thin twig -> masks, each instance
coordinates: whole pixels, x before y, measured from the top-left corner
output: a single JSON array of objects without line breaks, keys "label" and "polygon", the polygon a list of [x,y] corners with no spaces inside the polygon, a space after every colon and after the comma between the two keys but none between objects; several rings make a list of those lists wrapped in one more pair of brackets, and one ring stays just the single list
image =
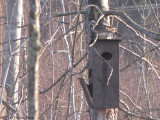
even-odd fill
[{"label": "thin twig", "polygon": [[[66,71],[56,80],[58,81],[56,81],[49,87],[42,91],[39,91],[39,94],[42,94],[47,92],[48,91],[54,86],[58,83],[59,83],[59,82],[63,77],[67,75],[68,71],[69,73],[71,69],[66,69]],[[73,68],[77,66],[87,55],[89,53],[86,52],[73,66]]]},{"label": "thin twig", "polygon": [[138,115],[135,114],[129,111],[127,111],[127,110],[120,107],[119,110],[123,111],[124,112],[128,115],[142,119],[147,120],[160,120],[160,119],[147,117],[142,116]]}]

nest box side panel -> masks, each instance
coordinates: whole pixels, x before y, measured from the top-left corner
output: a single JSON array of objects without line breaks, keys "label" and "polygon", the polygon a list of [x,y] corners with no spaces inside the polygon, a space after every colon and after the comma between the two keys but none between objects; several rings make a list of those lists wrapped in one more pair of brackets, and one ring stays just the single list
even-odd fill
[{"label": "nest box side panel", "polygon": [[91,51],[90,58],[91,58],[90,62],[90,66],[92,70],[92,75],[91,73],[90,79],[93,83],[93,101],[94,105],[98,108],[114,108],[119,107],[119,42],[115,41],[107,41],[103,40],[105,41],[98,41],[92,49],[89,50]]}]

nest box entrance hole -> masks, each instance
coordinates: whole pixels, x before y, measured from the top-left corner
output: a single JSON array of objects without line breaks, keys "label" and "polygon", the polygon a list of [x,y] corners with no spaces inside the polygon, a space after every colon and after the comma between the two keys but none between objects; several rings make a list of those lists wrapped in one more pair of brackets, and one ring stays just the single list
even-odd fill
[{"label": "nest box entrance hole", "polygon": [[104,52],[100,55],[106,60],[110,60],[112,58],[112,54],[109,52]]}]

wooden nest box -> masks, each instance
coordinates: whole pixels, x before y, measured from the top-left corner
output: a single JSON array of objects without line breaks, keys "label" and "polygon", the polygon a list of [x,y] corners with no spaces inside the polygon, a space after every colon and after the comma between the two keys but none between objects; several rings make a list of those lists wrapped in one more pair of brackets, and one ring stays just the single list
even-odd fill
[{"label": "wooden nest box", "polygon": [[118,39],[105,39],[99,38],[95,44],[91,47],[89,49],[89,59],[88,57],[89,63],[89,69],[88,67],[89,75],[89,85],[92,90],[89,90],[93,101],[93,106],[94,104],[95,108],[118,108],[119,106],[119,42],[122,40]]}]

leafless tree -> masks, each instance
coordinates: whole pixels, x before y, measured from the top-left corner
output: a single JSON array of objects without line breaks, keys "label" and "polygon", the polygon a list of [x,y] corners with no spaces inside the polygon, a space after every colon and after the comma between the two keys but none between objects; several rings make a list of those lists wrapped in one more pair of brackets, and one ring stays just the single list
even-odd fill
[{"label": "leafless tree", "polygon": [[[0,99],[0,105],[2,102],[2,98],[4,90],[6,89],[7,93],[7,100],[8,104],[11,104],[18,101],[18,89],[19,77],[18,79],[19,73],[19,63],[20,47],[21,29],[22,22],[23,4],[23,0],[18,1],[14,0],[8,0],[6,3],[6,17],[4,35],[4,41],[2,42],[6,43],[3,45],[3,57],[2,76],[2,87]],[[7,109],[8,118],[10,115],[10,109]],[[17,109],[18,106],[13,106]]]},{"label": "leafless tree", "polygon": [[41,47],[40,38],[40,30],[39,13],[39,0],[31,0],[29,1],[30,5],[30,14],[29,23],[30,27],[29,29],[30,39],[28,43],[28,77],[28,86],[27,84],[28,92],[28,119],[31,119],[38,120],[39,114],[39,104],[38,91],[39,73],[39,55]]},{"label": "leafless tree", "polygon": [[[106,25],[109,25],[109,17],[112,16],[114,18],[112,27],[117,28],[117,32],[121,35],[122,41],[120,45],[120,105],[118,113],[118,119],[129,120],[147,119],[152,120],[156,120],[160,119],[159,112],[159,62],[159,42],[160,38],[159,29],[159,1],[145,0],[138,1],[134,0],[127,1],[121,0],[110,0],[106,9],[104,9],[107,2],[102,0],[100,4],[92,3],[88,0],[37,0],[35,8],[35,1],[23,1],[23,25],[22,22],[12,21],[16,16],[14,12],[19,8],[15,6],[22,0],[8,0],[5,2],[0,0],[0,3],[4,3],[10,5],[6,2],[14,2],[13,7],[6,7],[8,17],[1,13],[0,20],[3,23],[0,23],[0,36],[5,33],[9,36],[4,36],[0,45],[3,46],[3,58],[2,69],[1,96],[1,101],[4,90],[9,86],[3,77],[15,72],[14,81],[12,85],[12,101],[10,102],[3,99],[2,104],[6,107],[1,106],[1,114],[5,108],[9,109],[13,116],[9,116],[11,119],[16,118],[27,119],[27,117],[37,119],[70,120],[68,119],[78,120],[82,119],[87,120],[94,115],[90,116],[88,104],[83,92],[81,85],[79,83],[79,78],[83,78],[86,84],[90,81],[88,79],[87,62],[88,50],[91,37],[90,27],[92,19],[99,24],[100,18],[107,18]],[[12,23],[22,23],[13,28],[14,29],[22,30],[23,35],[16,38],[10,37]],[[13,65],[18,66],[14,72],[10,67],[12,63],[12,61],[15,56],[18,60]],[[107,116],[114,118],[112,113],[117,112],[112,109],[105,110]],[[32,27],[31,23],[39,19],[40,26],[36,27]],[[93,12],[93,8],[95,11],[95,16],[90,16],[88,12]],[[27,92],[25,83],[28,82],[28,94]],[[40,48],[40,42],[42,45],[42,49],[40,53],[38,52]],[[19,95],[14,102],[14,95]],[[39,27],[40,27],[41,37],[39,39]],[[35,32],[31,32],[37,29],[37,33],[34,37]],[[35,15],[32,10],[38,10]],[[26,65],[26,59],[28,59],[28,67]],[[12,20],[8,19],[4,21],[5,18],[10,18],[11,16]],[[5,25],[4,33],[2,30]],[[14,36],[16,36],[16,32],[14,31]],[[7,61],[5,65],[4,60],[8,60]],[[87,21],[88,17],[92,18]],[[33,59],[32,63],[29,62],[29,61]],[[39,77],[35,76],[39,73]],[[12,43],[15,44],[13,48]],[[39,40],[37,42],[33,40]],[[13,9],[9,11],[8,9]]]}]

